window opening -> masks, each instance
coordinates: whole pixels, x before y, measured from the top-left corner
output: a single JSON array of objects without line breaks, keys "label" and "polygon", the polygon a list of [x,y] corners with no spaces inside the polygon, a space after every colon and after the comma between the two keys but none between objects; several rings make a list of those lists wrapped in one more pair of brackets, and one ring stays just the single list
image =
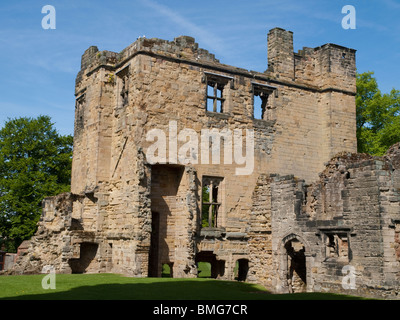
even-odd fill
[{"label": "window opening", "polygon": [[326,236],[325,240],[326,248],[326,258],[349,258],[349,250],[348,235],[345,233],[327,233]]},{"label": "window opening", "polygon": [[203,179],[202,195],[202,227],[211,227],[218,228],[218,215],[220,210],[221,204],[220,186],[222,179],[220,178],[212,178],[208,177],[208,178]]},{"label": "window opening", "polygon": [[120,102],[118,103],[120,107],[123,107],[127,105],[129,101],[129,66],[128,66],[123,69],[117,73],[119,84],[119,88]]},{"label": "window opening", "polygon": [[207,83],[207,103],[206,107],[207,111],[214,112],[223,113],[224,101],[225,100],[223,96],[224,84],[219,82],[215,80],[208,80]]},{"label": "window opening", "polygon": [[261,87],[254,86],[253,91],[253,115],[254,119],[268,120],[269,117],[268,112],[271,108],[268,104],[268,101],[271,91]]}]

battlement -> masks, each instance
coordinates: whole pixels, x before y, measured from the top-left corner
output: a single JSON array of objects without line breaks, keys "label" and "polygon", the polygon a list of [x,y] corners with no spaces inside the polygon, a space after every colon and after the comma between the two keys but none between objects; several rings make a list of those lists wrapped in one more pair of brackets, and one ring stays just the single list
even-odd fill
[{"label": "battlement", "polygon": [[206,62],[220,62],[215,57],[215,55],[210,53],[206,50],[199,47],[198,43],[196,43],[194,38],[189,36],[180,36],[171,41],[154,38],[148,39],[143,37],[139,38],[133,43],[118,54],[118,62],[122,63],[133,55],[139,52],[144,52],[164,55],[172,58],[185,59]]},{"label": "battlement", "polygon": [[268,32],[268,68],[265,72],[251,71],[238,67],[222,64],[212,53],[199,47],[194,38],[189,36],[180,36],[171,41],[155,38],[149,38],[141,37],[120,52],[100,51],[95,45],[88,48],[82,56],[81,69],[76,79],[77,83],[82,80],[83,72],[91,73],[100,67],[104,67],[110,70],[116,70],[136,55],[141,54],[170,59],[179,62],[187,62],[193,65],[213,66],[214,68],[227,70],[228,72],[268,79],[278,82],[292,83],[294,85],[304,85],[317,90],[341,90],[355,94],[355,80],[356,76],[355,55],[356,50],[330,43],[314,48],[305,47],[296,53],[293,49],[293,32],[278,28],[274,28]]},{"label": "battlement", "polygon": [[[83,163],[88,160],[79,159],[78,153],[82,151],[85,157],[92,158],[83,148],[75,148],[74,161],[82,164],[73,166],[73,187],[78,186],[77,193],[94,188],[97,182],[109,177],[109,165],[119,160],[111,159],[110,145],[113,138],[112,129],[117,136],[122,133],[128,135],[127,129],[137,125],[134,119],[138,118],[149,124],[156,123],[168,124],[166,114],[179,121],[181,125],[189,128],[210,125],[209,118],[219,127],[233,128],[238,125],[255,128],[266,137],[256,149],[261,155],[260,163],[280,173],[301,172],[309,180],[321,169],[322,164],[340,150],[356,150],[355,119],[355,50],[329,43],[316,48],[304,48],[296,53],[293,49],[293,33],[276,27],[268,33],[268,69],[264,72],[252,71],[221,63],[212,53],[199,47],[194,38],[189,36],[180,36],[171,41],[154,38],[139,38],[120,52],[100,51],[95,45],[88,48],[82,56],[81,69],[77,75],[75,91],[76,99],[75,140],[77,145],[86,135],[93,145],[107,144],[107,156],[95,155],[92,166]],[[82,183],[82,176],[89,177],[88,182]],[[86,165],[92,176],[84,174]],[[298,157],[293,157],[293,152],[304,160],[298,161]]]},{"label": "battlement", "polygon": [[134,56],[140,53],[151,55],[161,55],[166,58],[185,60],[189,60],[200,63],[219,63],[219,60],[215,58],[215,55],[210,53],[206,50],[199,47],[194,38],[189,36],[180,36],[171,41],[155,38],[150,38],[140,37],[134,42],[119,53],[105,50],[103,51],[99,51],[97,46],[92,46],[87,49],[82,56],[81,61],[81,70],[78,74],[76,82],[79,82],[82,78],[83,71],[89,72],[93,71],[100,67],[105,67],[111,69],[116,69]]}]

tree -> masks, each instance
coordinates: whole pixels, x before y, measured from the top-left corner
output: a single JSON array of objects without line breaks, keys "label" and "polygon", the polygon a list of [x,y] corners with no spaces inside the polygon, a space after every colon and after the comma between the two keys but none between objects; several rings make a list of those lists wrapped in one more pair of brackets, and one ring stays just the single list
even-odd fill
[{"label": "tree", "polygon": [[356,96],[357,124],[357,132],[358,152],[364,153],[368,153],[372,155],[383,155],[391,145],[400,141],[400,91],[393,88],[389,94],[382,94],[378,87],[377,81],[373,76],[374,72],[366,72],[361,74],[357,74],[357,92]]},{"label": "tree", "polygon": [[23,240],[28,239],[35,233],[37,223],[41,214],[41,202],[45,197],[55,195],[70,190],[70,177],[71,173],[73,137],[69,135],[65,136],[59,135],[49,116],[40,116],[35,119],[25,117],[8,120],[0,131],[0,235],[4,242],[5,238],[8,251],[15,250]]}]

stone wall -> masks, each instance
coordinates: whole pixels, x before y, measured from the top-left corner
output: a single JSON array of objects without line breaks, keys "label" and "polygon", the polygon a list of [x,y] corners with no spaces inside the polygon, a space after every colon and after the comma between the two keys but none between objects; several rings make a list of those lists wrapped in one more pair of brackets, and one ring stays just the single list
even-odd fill
[{"label": "stone wall", "polygon": [[250,267],[248,280],[252,282],[261,283],[270,290],[275,290],[274,285],[274,279],[276,275],[272,268],[272,257],[273,253],[272,248],[272,244],[271,205],[271,190],[270,177],[264,174],[260,176],[255,187],[252,199],[253,206],[251,212],[248,246],[249,244]]},{"label": "stone wall", "polygon": [[16,263],[8,272],[16,274],[22,273],[26,274],[33,273],[40,273],[46,265],[52,265],[60,273],[70,273],[71,270],[68,264],[68,260],[73,257],[73,246],[71,240],[71,227],[73,224],[72,215],[72,205],[74,200],[74,196],[68,193],[64,193],[52,198],[46,198],[43,202],[43,212],[38,225],[38,229],[35,235],[29,242],[25,241],[23,244],[25,248],[18,252]]},{"label": "stone wall", "polygon": [[[197,262],[212,263],[212,277],[247,280],[264,284],[273,291],[320,290],[330,287],[323,274],[338,273],[337,268],[324,261],[322,243],[340,241],[350,246],[361,237],[352,235],[358,225],[348,212],[363,204],[356,195],[346,196],[347,190],[359,190],[358,184],[366,184],[365,190],[372,190],[377,179],[362,180],[363,175],[354,174],[346,166],[333,172],[326,181],[310,185],[324,168],[324,163],[341,151],[356,152],[355,117],[355,50],[331,44],[293,52],[293,33],[276,27],[268,35],[268,69],[264,72],[251,71],[223,64],[206,50],[200,48],[193,38],[181,35],[172,41],[140,38],[120,52],[100,51],[94,45],[84,52],[76,82],[75,125],[71,193],[44,200],[44,209],[37,233],[31,241],[31,247],[15,269],[22,272],[39,270],[49,264],[55,265],[57,272],[116,272],[134,276],[160,276],[163,263],[171,266],[174,277],[193,277],[197,275]],[[237,163],[230,140],[234,132],[242,133],[241,156],[251,151],[247,163]],[[376,204],[376,197],[380,196],[380,208],[393,211],[391,188],[374,195],[370,204]],[[200,140],[205,129],[217,131],[222,136],[220,148],[214,142]],[[178,154],[190,137],[197,142],[197,148]],[[398,237],[397,221],[385,231],[385,237]],[[204,205],[204,187],[210,188],[214,202]],[[390,266],[398,262],[387,247],[383,253]],[[211,144],[218,152],[212,155],[201,152],[200,148]],[[372,269],[377,268],[372,256],[382,254],[374,251],[371,255]],[[254,133],[254,146],[247,150],[252,133]],[[206,214],[212,215],[207,225],[202,225]],[[384,279],[378,273],[372,285]],[[165,135],[152,139],[151,132]],[[153,162],[150,156],[156,154],[159,160]],[[156,153],[153,148],[157,139],[159,143]],[[372,163],[367,172],[375,172]],[[261,106],[254,104],[257,99],[261,100]],[[332,277],[334,286],[339,278]]]},{"label": "stone wall", "polygon": [[[212,253],[225,263],[221,277],[232,278],[236,260],[248,259],[247,234],[251,228],[253,190],[260,173],[296,174],[311,182],[323,168],[323,163],[340,150],[355,151],[355,50],[333,45],[304,50],[297,54],[293,52],[293,33],[277,28],[270,32],[268,39],[268,69],[264,72],[251,71],[223,64],[212,54],[200,48],[192,37],[182,36],[171,41],[140,38],[118,54],[91,47],[83,54],[81,69],[76,80],[76,110],[72,189],[75,194],[96,194],[100,201],[83,209],[87,225],[84,229],[102,233],[112,247],[113,271],[146,276],[149,254],[158,264],[155,274],[159,275],[163,262],[172,265],[174,274],[193,275],[193,255],[201,252]],[[196,188],[190,194],[188,182],[181,173],[167,176],[160,171],[170,169],[169,165],[181,165],[181,172],[187,163],[179,163],[176,154],[185,141],[179,140],[179,133],[187,129],[192,129],[200,140],[202,129],[254,131],[254,162],[248,175],[236,175],[238,167],[243,169],[244,165],[229,164],[222,149],[219,163],[213,163],[211,157],[205,159],[198,149],[198,157],[191,164],[196,173]],[[221,203],[218,215],[219,230],[201,233],[200,222],[203,177],[221,177],[220,194]],[[165,133],[165,159],[160,161],[161,169],[153,172],[146,155],[154,140],[148,142],[148,133],[155,129]],[[211,80],[223,87],[223,110],[211,110],[207,108],[208,85]],[[263,117],[256,120],[253,102],[261,91],[268,96]],[[188,193],[196,200],[196,213],[190,214],[181,199]],[[160,194],[150,190],[164,174],[167,185]],[[151,228],[161,230],[153,242],[153,248],[158,243],[159,253],[151,255]],[[175,181],[181,181],[176,194],[167,194]],[[159,225],[152,225],[153,211],[158,213]],[[184,234],[184,240],[180,245],[178,239]],[[171,140],[177,142],[175,150]],[[188,236],[181,230],[189,230]],[[139,156],[138,147],[142,150]]]},{"label": "stone wall", "polygon": [[153,243],[154,247],[155,270],[153,276],[161,276],[161,268],[163,264],[173,265],[172,274],[177,277],[196,276],[194,237],[196,225],[193,222],[197,214],[197,205],[195,194],[197,188],[195,180],[197,175],[193,169],[181,167],[174,167],[158,165],[152,167],[151,209],[153,213],[153,219],[156,218],[158,222],[152,225],[157,230],[153,230],[152,235],[156,239],[156,243]]},{"label": "stone wall", "polygon": [[[306,271],[303,283],[307,291],[335,292],[374,297],[395,298],[400,287],[398,249],[398,220],[400,216],[400,195],[398,187],[398,177],[400,149],[398,144],[391,148],[384,157],[373,157],[361,154],[342,153],[332,159],[321,174],[318,182],[308,185],[292,176],[281,176],[277,175],[261,176],[254,194],[254,208],[264,207],[259,218],[254,220],[254,231],[261,224],[257,221],[271,221],[272,241],[265,236],[260,241],[260,234],[254,233],[248,242],[258,244],[251,252],[250,259],[255,264],[253,281],[262,282],[268,287],[278,292],[295,292],[293,272],[289,275],[292,258],[288,244],[296,243],[305,251],[299,255],[304,256],[303,266]],[[259,248],[268,247],[272,242],[272,254],[259,255]],[[266,191],[259,193],[260,187]]]}]

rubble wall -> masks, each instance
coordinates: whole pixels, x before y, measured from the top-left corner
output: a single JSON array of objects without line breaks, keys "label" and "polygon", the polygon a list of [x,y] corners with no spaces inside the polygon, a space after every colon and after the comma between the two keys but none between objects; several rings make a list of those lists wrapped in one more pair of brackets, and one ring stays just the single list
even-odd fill
[{"label": "rubble wall", "polygon": [[[398,225],[400,202],[400,195],[398,187],[398,162],[400,151],[398,144],[391,148],[384,157],[373,157],[361,154],[341,153],[332,159],[321,174],[318,182],[308,185],[293,176],[285,176],[273,175],[260,177],[258,186],[271,192],[255,193],[256,207],[266,206],[261,216],[264,221],[271,221],[272,242],[266,236],[262,241],[256,233],[250,238],[249,243],[258,243],[251,257],[255,264],[255,281],[261,281],[277,292],[291,292],[292,288],[288,276],[290,261],[287,244],[293,241],[300,243],[304,251],[306,278],[304,285],[306,291],[336,292],[348,294],[395,299],[400,286],[398,248]],[[272,246],[272,254],[260,256],[258,248]],[[259,223],[254,223],[255,231]]]}]

